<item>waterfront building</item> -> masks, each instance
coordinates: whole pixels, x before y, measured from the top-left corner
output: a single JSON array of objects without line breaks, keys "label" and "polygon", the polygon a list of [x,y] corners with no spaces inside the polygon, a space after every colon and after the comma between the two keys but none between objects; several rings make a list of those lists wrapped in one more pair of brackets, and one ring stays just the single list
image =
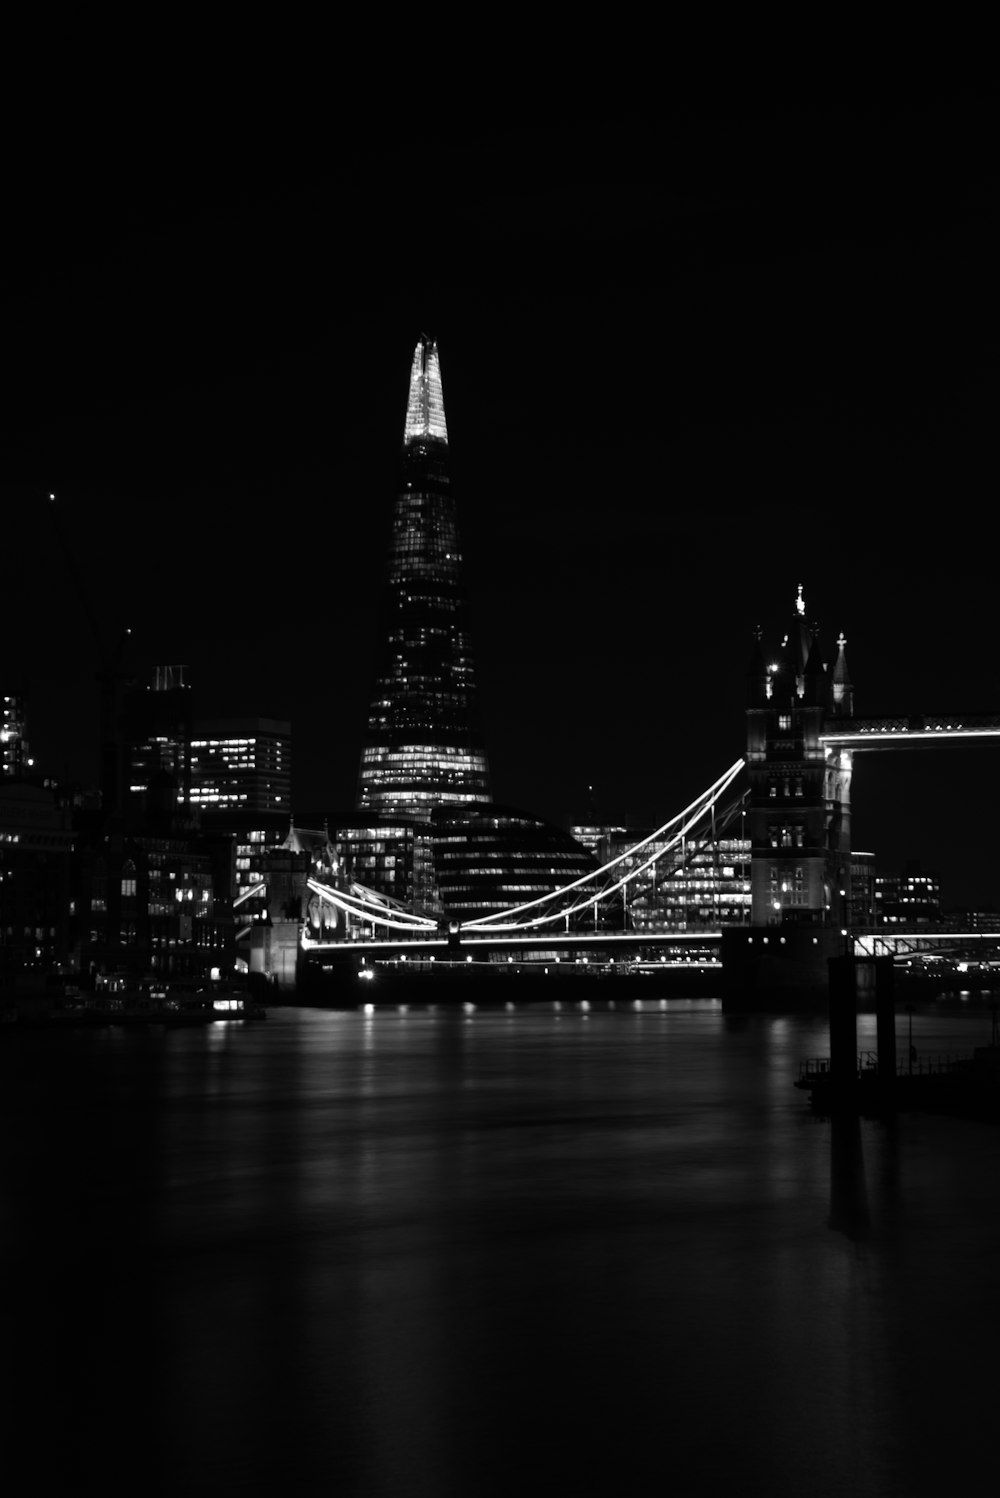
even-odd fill
[{"label": "waterfront building", "polygon": [[437,805],[490,800],[490,778],[480,724],[475,670],[469,633],[457,512],[450,481],[447,430],[437,344],[422,336],[414,350],[404,426],[400,487],[394,507],[388,565],[383,592],[374,685],[359,773],[357,807],[367,820],[427,820]]},{"label": "waterfront building", "polygon": [[485,917],[531,901],[588,874],[595,866],[592,854],[563,829],[511,808],[494,803],[438,807],[433,814],[431,840],[438,897],[449,920],[465,921]]},{"label": "waterfront building", "polygon": [[233,880],[233,838],[202,833],[191,810],[178,804],[176,780],[165,772],[158,772],[151,781],[144,802],[109,820],[104,812],[78,814],[74,833],[72,944],[73,966],[90,977],[122,975],[136,982],[153,977],[206,978],[215,970],[230,972],[234,960],[232,890]]},{"label": "waterfront building", "polygon": [[[634,869],[638,870],[606,912],[605,919],[618,923],[623,930],[648,933],[707,930],[747,924],[750,913],[750,841],[744,830],[742,812],[734,806],[730,820],[720,811],[720,830],[715,838],[684,838],[674,844],[673,832],[647,842],[653,830],[589,824],[572,827],[572,836],[591,851],[599,867],[621,857],[613,875],[617,881]],[[635,854],[629,851],[641,842],[643,846]]]},{"label": "waterfront building", "polygon": [[69,812],[51,786],[4,778],[0,779],[0,978],[31,970],[45,972],[58,968],[67,955],[70,906],[70,862],[73,842]]}]

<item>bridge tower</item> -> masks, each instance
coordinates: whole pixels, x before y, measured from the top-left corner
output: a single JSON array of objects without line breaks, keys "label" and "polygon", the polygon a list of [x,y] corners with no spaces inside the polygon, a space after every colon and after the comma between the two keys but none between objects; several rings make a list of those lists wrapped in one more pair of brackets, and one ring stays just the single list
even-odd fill
[{"label": "bridge tower", "polygon": [[831,749],[820,741],[831,720],[852,715],[853,692],[847,668],[843,635],[838,641],[838,656],[831,670],[823,660],[817,626],[807,623],[803,590],[799,586],[790,627],[776,650],[768,653],[758,630],[750,667],[747,718],[747,752],[751,854],[752,926],[762,928],[843,928],[850,899],[850,794],[852,758],[850,749]]}]

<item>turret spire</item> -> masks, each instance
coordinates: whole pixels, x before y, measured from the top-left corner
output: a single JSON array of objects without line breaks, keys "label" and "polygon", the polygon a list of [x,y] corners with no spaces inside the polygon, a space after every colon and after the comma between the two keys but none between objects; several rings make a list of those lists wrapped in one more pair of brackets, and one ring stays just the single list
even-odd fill
[{"label": "turret spire", "polygon": [[748,671],[748,698],[750,706],[765,706],[770,693],[770,688],[768,668],[764,655],[762,643],[762,628],[758,625],[754,631],[754,641]]},{"label": "turret spire", "polygon": [[851,716],[853,709],[853,688],[850,678],[846,658],[846,639],[842,631],[837,639],[838,653],[832,676],[832,691],[834,710],[840,714]]},{"label": "turret spire", "polygon": [[411,368],[407,409],[404,432],[404,447],[417,440],[432,438],[448,443],[439,359],[436,343],[422,334],[416,345]]}]

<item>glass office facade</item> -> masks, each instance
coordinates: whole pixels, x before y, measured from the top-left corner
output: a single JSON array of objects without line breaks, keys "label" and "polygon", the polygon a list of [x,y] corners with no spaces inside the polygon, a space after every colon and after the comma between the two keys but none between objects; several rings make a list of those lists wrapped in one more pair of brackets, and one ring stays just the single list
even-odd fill
[{"label": "glass office facade", "polygon": [[464,921],[496,915],[544,896],[588,874],[595,866],[594,856],[568,833],[551,824],[508,807],[493,804],[458,808],[440,807],[431,819],[434,863],[439,898],[450,920]]},{"label": "glass office facade", "polygon": [[450,487],[447,437],[438,352],[433,341],[419,340],[411,369],[402,458],[401,485],[394,512],[373,692],[361,761],[357,803],[359,811],[377,818],[427,820],[437,805],[490,800],[489,772],[480,725],[475,674],[468,631],[455,503]]},{"label": "glass office facade", "polygon": [[291,813],[291,724],[286,720],[248,718],[209,721],[198,725],[191,743],[191,805],[214,809]]},{"label": "glass office facade", "polygon": [[[591,825],[572,827],[573,837],[590,851],[600,866],[621,857],[613,876],[615,880],[636,871],[614,902],[602,903],[601,921],[625,930],[654,933],[708,929],[747,924],[750,917],[750,840],[745,836],[720,835],[716,839],[688,838],[675,842],[671,836],[645,843],[648,831]],[[640,841],[644,845],[636,852],[631,851]]]}]

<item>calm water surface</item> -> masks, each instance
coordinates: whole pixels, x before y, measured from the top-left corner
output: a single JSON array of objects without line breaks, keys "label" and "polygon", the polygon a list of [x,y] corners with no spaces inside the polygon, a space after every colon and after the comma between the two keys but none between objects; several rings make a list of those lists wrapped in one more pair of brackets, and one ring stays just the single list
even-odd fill
[{"label": "calm water surface", "polygon": [[[13,1445],[30,1459],[31,1489],[79,1492],[389,1495],[602,1494],[914,1494],[965,1490],[992,1456],[996,1415],[1000,1185],[996,1126],[916,1115],[840,1128],[812,1117],[792,1083],[801,1058],[828,1051],[823,1017],[727,1016],[716,1001],[671,1001],[665,1006],[384,1013],[275,1010],[263,1027],[7,1034],[0,1045],[6,1407]],[[925,1005],[914,1017],[914,1041],[924,1050],[968,1049],[989,1038],[989,1012]],[[861,1018],[859,1042],[874,1044],[874,1019]]]}]

